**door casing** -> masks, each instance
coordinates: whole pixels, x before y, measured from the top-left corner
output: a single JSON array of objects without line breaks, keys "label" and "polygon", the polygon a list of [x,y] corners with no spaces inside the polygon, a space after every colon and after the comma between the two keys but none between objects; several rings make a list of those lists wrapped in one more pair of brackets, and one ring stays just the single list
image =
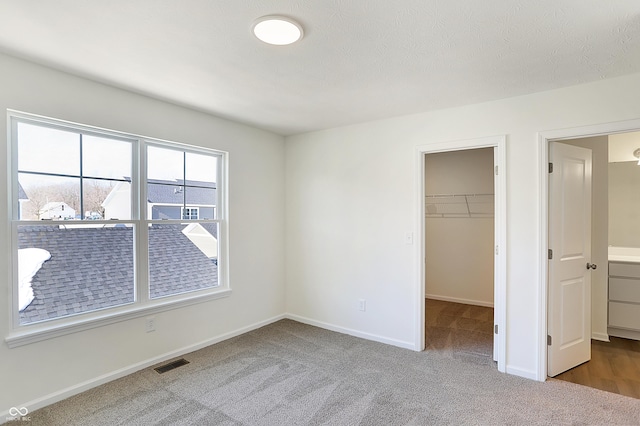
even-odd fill
[{"label": "door casing", "polygon": [[494,165],[499,172],[494,178],[495,196],[494,239],[496,247],[496,252],[494,264],[494,312],[495,324],[498,328],[498,334],[494,334],[498,371],[506,372],[506,221],[506,135],[496,136],[455,141],[442,142],[416,146],[416,193],[417,217],[416,257],[417,273],[415,315],[416,345],[415,350],[422,351],[425,347],[425,202],[425,163],[424,159],[426,154],[482,148],[494,148]]}]

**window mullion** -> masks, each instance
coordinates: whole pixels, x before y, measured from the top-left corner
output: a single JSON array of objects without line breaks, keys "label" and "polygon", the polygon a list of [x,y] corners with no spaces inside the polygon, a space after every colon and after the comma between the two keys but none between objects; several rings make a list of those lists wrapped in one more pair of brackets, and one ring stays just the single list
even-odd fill
[{"label": "window mullion", "polygon": [[145,140],[139,140],[133,158],[132,194],[135,196],[132,205],[134,210],[132,213],[137,220],[136,233],[136,269],[136,299],[138,303],[145,303],[149,301],[149,220],[146,200],[148,187],[147,182],[147,159],[146,150],[147,146]]},{"label": "window mullion", "polygon": [[[182,191],[183,211],[184,213],[186,211],[187,205],[186,200],[187,196],[186,183],[186,152],[183,152],[183,182]],[[183,215],[182,219],[186,218],[183,213]]]},{"label": "window mullion", "polygon": [[83,137],[82,133],[79,133],[79,156],[80,160],[79,171],[80,176],[79,183],[80,186],[79,191],[79,200],[80,216],[81,220],[85,218],[84,209],[84,192],[83,185],[84,187],[83,158]]}]

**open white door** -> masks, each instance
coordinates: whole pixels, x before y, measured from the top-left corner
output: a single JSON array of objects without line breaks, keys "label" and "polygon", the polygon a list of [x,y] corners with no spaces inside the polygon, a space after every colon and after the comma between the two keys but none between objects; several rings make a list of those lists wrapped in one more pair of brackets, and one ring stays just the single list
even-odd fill
[{"label": "open white door", "polygon": [[590,360],[591,356],[591,281],[590,270],[596,266],[591,264],[591,200],[592,154],[590,149],[552,142],[549,150],[550,160],[553,168],[549,176],[549,238],[548,325],[548,375],[552,377]]}]

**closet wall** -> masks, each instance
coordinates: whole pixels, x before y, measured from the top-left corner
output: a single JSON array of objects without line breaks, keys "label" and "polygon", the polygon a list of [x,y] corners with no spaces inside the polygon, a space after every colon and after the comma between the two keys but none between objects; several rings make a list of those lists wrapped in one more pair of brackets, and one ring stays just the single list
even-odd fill
[{"label": "closet wall", "polygon": [[425,184],[426,274],[426,297],[485,306],[493,306],[494,272],[494,173],[493,148],[478,149],[430,154],[426,155],[425,164]]}]

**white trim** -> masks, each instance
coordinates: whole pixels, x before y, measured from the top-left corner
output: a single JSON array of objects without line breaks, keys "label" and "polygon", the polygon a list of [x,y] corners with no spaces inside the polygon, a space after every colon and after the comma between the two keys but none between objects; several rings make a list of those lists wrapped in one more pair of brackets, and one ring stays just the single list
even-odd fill
[{"label": "white trim", "polygon": [[492,302],[480,301],[476,300],[466,299],[453,297],[443,296],[431,294],[425,294],[425,298],[428,299],[438,300],[457,303],[478,306],[489,307],[494,308],[494,303]]},{"label": "white trim", "polygon": [[[49,394],[25,403],[16,405],[18,407],[26,407],[31,412],[109,382],[136,372],[154,365],[168,360],[206,347],[246,333],[276,322],[285,318],[284,314],[273,317],[209,339],[151,358],[114,371],[66,388]],[[9,415],[8,411],[0,412],[0,422]]]},{"label": "white trim", "polygon": [[606,342],[610,342],[609,334],[593,332],[591,337],[594,341],[595,340]]},{"label": "white trim", "polygon": [[7,239],[5,248],[9,254],[9,262],[7,270],[8,296],[7,314],[12,330],[19,321],[19,310],[17,309],[19,302],[17,287],[14,283],[14,277],[18,277],[18,264],[14,261],[13,247],[17,247],[17,235],[12,224],[12,218],[18,217],[18,212],[14,200],[14,195],[19,193],[17,182],[13,180],[13,165],[17,163],[17,152],[15,139],[13,135],[15,124],[12,119],[11,115],[7,114],[6,152],[7,156],[6,178],[9,183],[9,187],[6,195],[7,207],[7,220],[5,224],[9,238]]},{"label": "white trim", "polygon": [[284,317],[301,323],[352,336],[390,345],[406,349],[419,351],[423,349],[417,349],[413,342],[403,341],[365,332],[339,326],[332,324],[319,321],[293,314],[287,313]]},{"label": "white trim", "polygon": [[527,370],[516,367],[515,367],[508,365],[506,368],[506,373],[525,378],[533,380],[537,380],[537,378],[536,371],[531,370]]},{"label": "white trim", "polygon": [[547,260],[548,240],[548,184],[549,142],[579,138],[609,135],[618,133],[631,132],[640,130],[640,119],[592,125],[572,128],[538,132],[538,147],[539,199],[538,224],[539,238],[538,257],[537,261],[539,270],[538,301],[537,348],[538,366],[535,379],[539,381],[545,381],[547,376],[547,308],[548,286],[548,264]]},{"label": "white trim", "polygon": [[442,142],[416,146],[416,193],[418,242],[416,249],[417,280],[415,288],[415,346],[421,350],[425,348],[425,245],[424,183],[425,175],[424,156],[428,153],[432,153],[491,147],[494,147],[494,165],[498,167],[499,174],[494,178],[495,196],[494,240],[499,252],[495,255],[494,272],[494,309],[495,321],[500,333],[493,336],[496,340],[496,354],[498,371],[506,372],[506,257],[507,248],[506,241],[507,224],[506,199],[506,177],[507,173],[506,160],[506,135],[500,135],[466,140]]}]

